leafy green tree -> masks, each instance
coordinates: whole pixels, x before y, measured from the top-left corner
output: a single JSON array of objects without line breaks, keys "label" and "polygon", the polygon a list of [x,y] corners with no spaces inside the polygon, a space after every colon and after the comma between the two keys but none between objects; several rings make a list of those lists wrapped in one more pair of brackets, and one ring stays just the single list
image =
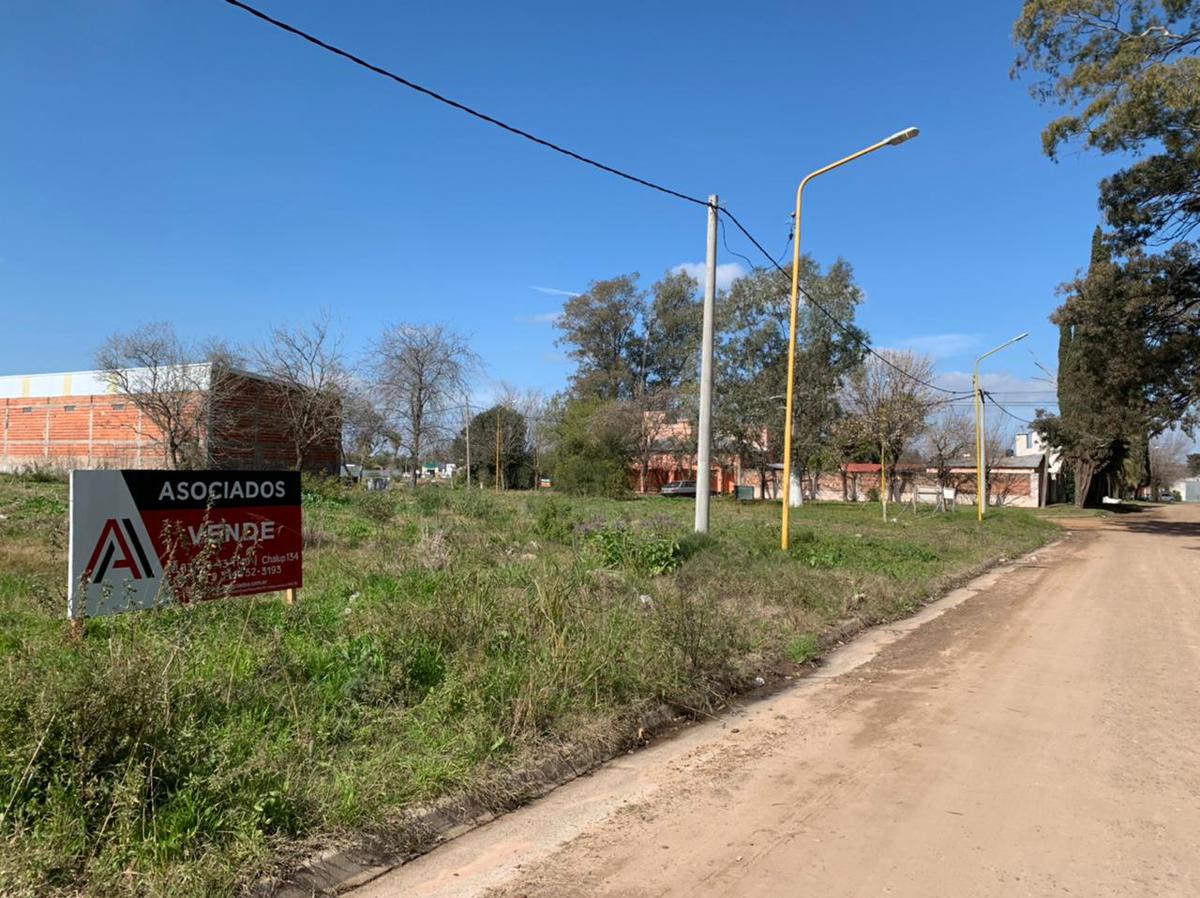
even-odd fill
[{"label": "leafy green tree", "polygon": [[1040,414],[1036,423],[1048,440],[1063,449],[1065,459],[1073,466],[1076,504],[1095,502],[1100,491],[1117,492],[1121,484],[1143,486],[1149,481],[1149,442],[1169,428],[1178,426],[1189,432],[1197,422],[1196,404],[1200,396],[1200,255],[1195,246],[1182,242],[1161,255],[1149,255],[1135,249],[1118,261],[1104,245],[1098,231],[1093,237],[1092,262],[1085,276],[1063,287],[1067,299],[1051,318],[1060,328],[1058,387],[1060,415]]},{"label": "leafy green tree", "polygon": [[[508,489],[531,489],[534,485],[534,468],[532,451],[529,443],[527,422],[524,415],[502,403],[477,414],[470,421],[471,475],[479,484],[494,486],[498,480],[501,487]],[[465,466],[467,435],[464,428],[455,438],[452,449],[455,458],[462,459]]]},{"label": "leafy green tree", "polygon": [[1075,505],[1081,507],[1095,502],[1105,486],[1111,485],[1128,452],[1127,434],[1137,429],[1138,417],[1132,410],[1132,400],[1137,388],[1136,376],[1121,363],[1123,334],[1120,325],[1122,298],[1116,283],[1116,265],[1102,244],[1099,227],[1093,235],[1092,256],[1087,277],[1077,285],[1051,319],[1060,329],[1058,381],[1059,416],[1051,416],[1039,413],[1033,424],[1050,444],[1061,448],[1065,462],[1072,467]]},{"label": "leafy green tree", "polygon": [[640,484],[645,486],[652,457],[667,452],[683,452],[688,442],[688,429],[673,426],[688,417],[684,410],[695,407],[702,314],[697,281],[683,270],[669,271],[651,287],[649,296],[638,288],[636,273],[593,283],[586,292],[567,301],[558,325],[562,332],[558,345],[565,345],[578,366],[570,381],[573,398],[621,402],[626,406],[623,413],[634,436],[635,453],[641,470]]},{"label": "leafy green tree", "polygon": [[1166,242],[1187,235],[1200,221],[1200,80],[1200,0],[1026,0],[1014,30],[1019,49],[1013,72],[1036,76],[1030,92],[1038,99],[1067,109],[1043,131],[1044,149],[1053,159],[1065,144],[1078,140],[1102,153],[1140,156],[1137,161],[1101,182],[1101,206],[1126,247],[1155,238]]},{"label": "leafy green tree", "polygon": [[653,298],[645,312],[642,339],[645,345],[644,379],[648,393],[666,389],[674,391],[698,379],[699,352],[702,333],[702,308],[698,281],[684,270],[666,273],[651,289]]},{"label": "leafy green tree", "polygon": [[619,402],[591,398],[558,400],[549,417],[552,446],[550,454],[550,470],[556,488],[568,494],[619,497],[629,492],[629,471],[636,449],[634,424],[629,406]]},{"label": "leafy green tree", "polygon": [[[718,379],[715,421],[720,439],[758,471],[765,490],[768,464],[781,459],[790,303],[790,277],[775,270],[759,269],[736,281],[722,305],[718,354]],[[828,315],[803,298],[798,309],[793,432],[793,465],[799,477],[816,477],[824,465],[836,460],[835,434],[842,411],[838,396],[842,381],[862,362],[865,335],[851,323],[862,297],[849,263],[839,259],[825,272],[811,256],[802,257],[801,282],[809,294],[845,327],[836,326]]]},{"label": "leafy green tree", "polygon": [[696,433],[686,422],[693,419],[698,399],[698,373],[703,314],[698,282],[684,270],[669,271],[651,287],[652,300],[643,308],[640,333],[637,339],[641,349],[635,392],[630,410],[637,433],[637,457],[640,471],[638,489],[643,492],[649,484],[649,465],[655,456],[675,455],[680,466],[695,455]]},{"label": "leafy green tree", "polygon": [[1186,466],[1188,476],[1200,476],[1200,453],[1191,453],[1186,456]]},{"label": "leafy green tree", "polygon": [[630,399],[640,390],[634,368],[643,354],[637,330],[646,297],[637,287],[638,273],[591,282],[586,292],[567,299],[557,325],[563,333],[557,343],[568,348],[567,354],[578,365],[571,379],[572,391],[576,397],[606,400]]},{"label": "leafy green tree", "polygon": [[1067,288],[1068,298],[1050,319],[1059,326],[1058,381],[1059,415],[1052,415],[1039,410],[1033,424],[1049,445],[1058,446],[1073,475],[1075,505],[1079,507],[1095,502],[1102,487],[1109,486],[1126,457],[1128,434],[1138,429],[1140,420],[1133,407],[1140,377],[1127,363],[1129,350],[1135,349],[1135,342],[1122,328],[1124,297],[1118,281],[1119,270],[1105,247],[1098,227],[1093,234],[1091,263],[1086,277]]}]

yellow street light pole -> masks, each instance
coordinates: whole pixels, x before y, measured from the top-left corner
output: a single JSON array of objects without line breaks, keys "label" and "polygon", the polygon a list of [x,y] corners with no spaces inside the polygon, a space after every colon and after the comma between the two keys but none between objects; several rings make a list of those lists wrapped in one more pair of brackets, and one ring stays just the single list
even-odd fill
[{"label": "yellow street light pole", "polygon": [[783,488],[781,531],[781,547],[785,552],[789,547],[791,454],[797,315],[799,283],[802,196],[805,187],[812,179],[886,146],[896,146],[919,135],[919,129],[911,127],[813,172],[804,177],[797,190],[795,212],[795,228],[792,270],[786,398],[786,414],[784,431]]},{"label": "yellow street light pole", "polygon": [[977,503],[978,509],[978,521],[984,521],[989,495],[986,473],[985,419],[980,380],[980,364],[983,360],[1005,348],[1028,337],[1028,332],[1022,333],[978,357],[975,362],[973,384],[976,430]]}]

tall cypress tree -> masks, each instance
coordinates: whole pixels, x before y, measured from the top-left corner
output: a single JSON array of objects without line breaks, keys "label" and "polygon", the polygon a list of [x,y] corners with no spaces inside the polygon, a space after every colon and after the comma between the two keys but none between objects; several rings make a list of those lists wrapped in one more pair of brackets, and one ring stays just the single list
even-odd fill
[{"label": "tall cypress tree", "polygon": [[1059,447],[1075,475],[1075,505],[1082,506],[1096,499],[1095,492],[1109,487],[1124,458],[1131,409],[1131,392],[1127,366],[1122,364],[1121,353],[1127,350],[1122,330],[1124,297],[1121,274],[1097,226],[1093,234],[1090,265],[1086,277],[1072,284],[1065,303],[1050,318],[1060,329],[1058,384],[1059,415],[1050,415],[1040,412],[1034,424],[1050,444]]}]

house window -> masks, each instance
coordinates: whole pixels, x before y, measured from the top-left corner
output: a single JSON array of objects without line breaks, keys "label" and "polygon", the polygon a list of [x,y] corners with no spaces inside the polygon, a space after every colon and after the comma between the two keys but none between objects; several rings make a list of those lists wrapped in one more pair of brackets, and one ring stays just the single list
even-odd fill
[{"label": "house window", "polygon": [[112,408],[115,411],[123,411],[125,407],[125,403],[113,403]]},{"label": "house window", "polygon": [[63,410],[66,412],[71,412],[76,410],[76,405],[72,404],[64,406]]},{"label": "house window", "polygon": [[29,406],[27,406],[22,409],[23,413],[32,413],[33,409],[33,407]]}]

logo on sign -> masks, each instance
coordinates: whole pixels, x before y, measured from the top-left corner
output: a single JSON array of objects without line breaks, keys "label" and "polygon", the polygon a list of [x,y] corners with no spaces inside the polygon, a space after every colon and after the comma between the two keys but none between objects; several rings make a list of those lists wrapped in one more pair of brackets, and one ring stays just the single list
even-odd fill
[{"label": "logo on sign", "polygon": [[115,519],[111,518],[105,522],[85,571],[91,583],[99,583],[110,569],[127,569],[134,579],[153,578],[153,571],[130,518]]}]

